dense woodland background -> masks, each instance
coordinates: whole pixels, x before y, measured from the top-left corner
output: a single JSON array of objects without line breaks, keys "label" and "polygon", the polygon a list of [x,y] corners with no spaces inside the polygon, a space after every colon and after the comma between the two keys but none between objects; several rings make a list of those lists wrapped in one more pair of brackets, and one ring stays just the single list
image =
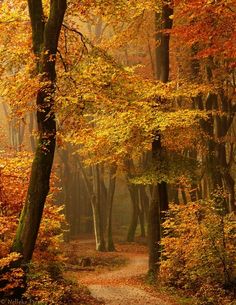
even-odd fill
[{"label": "dense woodland background", "polygon": [[[84,0],[18,1],[0,0],[0,134],[0,298],[7,300],[39,301],[43,304],[67,304],[69,297],[76,304],[92,304],[82,298],[84,292],[67,290],[68,284],[63,278],[63,272],[67,267],[64,249],[71,241],[94,236],[97,251],[115,251],[119,241],[147,243],[149,262],[146,279],[150,284],[172,287],[194,297],[189,304],[234,304],[236,280],[236,235],[235,216],[236,142],[235,99],[236,81],[236,0],[175,0],[171,1],[153,0]],[[53,287],[54,295],[50,299],[49,287]]]}]

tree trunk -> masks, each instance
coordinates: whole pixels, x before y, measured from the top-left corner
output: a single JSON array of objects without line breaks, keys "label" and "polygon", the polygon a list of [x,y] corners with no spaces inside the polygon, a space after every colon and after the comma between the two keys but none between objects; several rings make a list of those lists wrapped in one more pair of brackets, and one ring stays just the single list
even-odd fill
[{"label": "tree trunk", "polygon": [[[152,201],[150,208],[149,215],[148,229],[149,235],[149,271],[148,273],[151,278],[155,278],[159,269],[160,255],[161,253],[159,247],[160,242],[161,238],[161,217],[163,220],[163,215],[165,215],[160,212],[168,210],[168,202],[167,185],[164,181],[158,184],[154,189]],[[164,34],[161,30],[166,29],[171,29],[172,25],[172,21],[169,17],[173,14],[173,10],[169,6],[165,4],[162,8],[162,12],[156,14],[156,32],[157,30],[156,39],[158,45],[156,49],[156,78],[164,83],[168,82],[169,76],[169,35]],[[155,139],[152,144],[152,155],[153,165],[163,155],[160,134],[157,130]]]},{"label": "tree trunk", "polygon": [[69,226],[69,230],[65,230],[64,237],[65,241],[69,242],[71,235],[71,228],[70,224],[71,216],[71,178],[70,180],[71,174],[71,169],[69,163],[68,149],[61,151],[61,153],[58,153],[61,159],[63,164],[62,175],[61,175],[63,195],[63,202],[65,206],[64,211],[66,220]]},{"label": "tree trunk", "polygon": [[139,214],[139,219],[141,234],[140,236],[144,238],[145,236],[146,238],[145,225],[145,204],[142,190],[141,186],[138,186],[139,196],[140,207]]},{"label": "tree trunk", "polygon": [[131,220],[127,235],[127,241],[129,242],[133,242],[135,238],[135,234],[138,223],[139,211],[140,213],[139,208],[138,197],[137,188],[135,185],[131,184],[128,181],[128,189],[129,189],[132,206],[132,213]]},{"label": "tree trunk", "polygon": [[99,204],[95,195],[93,195],[92,202],[93,219],[94,223],[94,230],[96,246],[96,250],[99,251],[106,251],[106,247],[105,243],[104,234],[101,221],[101,216],[100,211]]},{"label": "tree trunk", "polygon": [[181,191],[182,199],[182,203],[186,205],[187,205],[188,202],[186,194],[185,188],[182,188]]},{"label": "tree trunk", "polygon": [[158,270],[159,270],[160,256],[161,256],[160,247],[161,234],[160,225],[161,227],[160,220],[160,210],[157,185],[156,187],[155,185],[153,188],[152,200],[149,208],[148,229],[148,235],[149,257],[149,265],[148,276],[151,281],[156,279],[156,275]]},{"label": "tree trunk", "polygon": [[102,214],[101,199],[101,187],[100,170],[99,165],[95,165],[94,172],[94,188],[96,191],[96,214],[95,212],[96,220],[95,220],[97,227],[97,235],[98,241],[97,245],[96,250],[101,251],[106,251],[106,246],[104,236],[104,224],[103,222],[104,218]]},{"label": "tree trunk", "polygon": [[104,165],[102,164],[100,164],[98,168],[99,170],[100,191],[100,197],[101,213],[103,229],[104,233],[108,225],[108,212],[109,208],[108,204],[108,190],[105,183],[105,174]]},{"label": "tree trunk", "polygon": [[146,221],[148,220],[149,208],[149,198],[146,191],[146,187],[144,185],[140,185],[140,193],[142,205],[144,210],[144,214],[145,220]]},{"label": "tree trunk", "polygon": [[[206,158],[206,168],[208,169],[207,173],[210,178],[211,183],[208,183],[209,188],[204,181],[205,197],[208,196],[210,192],[218,188],[224,188],[226,185],[229,195],[228,203],[225,199],[225,208],[229,211],[236,211],[234,184],[234,180],[230,173],[231,162],[227,160],[227,155],[226,151],[227,147],[227,141],[224,140],[230,129],[233,122],[236,110],[236,106],[233,104],[232,99],[226,95],[223,88],[217,95],[209,93],[204,103],[203,97],[199,97],[196,104],[200,110],[207,110],[210,114],[210,110],[216,113],[211,113],[208,120],[201,121],[201,126],[203,130],[207,135],[208,154]],[[212,59],[209,59],[209,64],[207,67],[207,77],[210,83],[212,81],[213,75],[211,68],[214,63]],[[198,76],[200,66],[198,62],[198,67],[195,71],[195,75]],[[219,111],[223,111],[224,115],[218,114]]]},{"label": "tree trunk", "polygon": [[[104,236],[104,224],[102,223],[103,219],[101,212],[101,191],[100,187],[101,187],[100,179],[99,166],[97,165],[90,169],[91,172],[89,177],[93,179],[89,179],[80,161],[78,161],[78,163],[82,172],[84,178],[86,190],[91,204],[92,210],[93,219],[94,227],[94,231],[96,246],[96,250],[100,251],[104,251],[106,250],[106,246]],[[90,181],[92,180],[93,182]]]},{"label": "tree trunk", "polygon": [[112,216],[113,202],[115,190],[116,182],[116,173],[117,167],[115,166],[113,166],[110,171],[109,183],[108,188],[108,194],[107,198],[108,204],[107,203],[108,209],[108,228],[107,235],[108,233],[107,240],[107,250],[110,251],[115,251],[115,246],[113,241],[112,228]]},{"label": "tree trunk", "polygon": [[16,236],[11,250],[21,253],[23,257],[23,262],[27,263],[31,260],[42,216],[44,206],[47,195],[49,191],[49,186],[51,170],[53,162],[55,147],[56,126],[55,117],[53,110],[54,101],[53,96],[55,92],[56,70],[55,71],[56,54],[61,27],[66,9],[66,0],[51,0],[50,5],[50,12],[48,20],[45,24],[42,4],[42,0],[29,0],[28,3],[32,29],[33,43],[34,54],[38,56],[37,68],[37,72],[42,73],[42,81],[47,82],[47,85],[42,86],[38,92],[37,97],[37,118],[39,137],[38,143],[32,167],[29,186],[25,204],[21,214]]},{"label": "tree trunk", "polygon": [[138,189],[137,185],[130,183],[129,179],[131,178],[135,171],[135,167],[133,161],[134,160],[127,159],[123,162],[125,162],[126,170],[126,180],[128,189],[130,196],[132,207],[132,211],[130,224],[128,229],[127,238],[126,240],[129,242],[133,242],[135,238],[136,229],[138,224],[139,214],[140,210],[139,209],[139,196]]}]

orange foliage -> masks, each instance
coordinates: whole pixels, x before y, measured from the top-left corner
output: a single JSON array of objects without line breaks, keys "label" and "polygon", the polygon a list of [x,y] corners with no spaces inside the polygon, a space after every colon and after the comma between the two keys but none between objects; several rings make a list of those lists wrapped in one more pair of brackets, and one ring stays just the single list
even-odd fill
[{"label": "orange foliage", "polygon": [[[32,154],[25,152],[10,152],[8,153],[3,151],[0,155],[0,163],[1,167],[0,172],[0,227],[1,231],[0,248],[0,257],[6,256],[9,251],[13,238],[14,238],[20,212],[22,208],[26,195],[32,158]],[[43,250],[45,255],[45,250],[53,249],[57,248],[62,232],[61,226],[64,221],[64,217],[61,212],[62,208],[54,205],[53,200],[53,194],[56,190],[55,186],[53,186],[53,182],[56,179],[55,174],[52,180],[52,186],[51,193],[48,197],[40,232],[36,248],[36,256],[40,257]],[[50,251],[48,251],[48,255],[50,255]]]},{"label": "orange foliage", "polygon": [[[16,268],[15,262],[20,259],[19,254],[13,253],[8,254],[14,238],[19,217],[26,195],[32,157],[31,153],[21,152],[6,152],[2,151],[0,155],[0,162],[1,166],[0,177],[0,229],[1,233],[0,238],[0,272],[1,276],[0,287],[0,297],[6,296],[9,297],[14,293],[24,287],[25,276],[24,271],[20,268]],[[59,299],[66,291],[64,286],[57,283],[53,283],[52,276],[54,273],[59,274],[57,270],[65,260],[59,250],[63,232],[62,226],[65,222],[62,212],[62,207],[56,206],[53,200],[53,196],[57,190],[54,185],[56,178],[53,174],[51,192],[48,197],[34,254],[33,264],[31,267],[31,277],[34,270],[36,272],[33,276],[34,280],[30,280],[29,287],[26,293],[26,297],[29,297],[30,292],[34,296],[38,295],[38,299],[45,300],[50,300],[51,291],[49,287],[55,286],[55,300]],[[56,267],[50,267],[53,263]],[[71,288],[68,287],[68,295]],[[37,276],[36,274],[40,269],[40,272]],[[45,285],[45,280],[47,283],[47,289]],[[33,289],[34,293],[30,290]]]},{"label": "orange foliage", "polygon": [[[187,205],[172,205],[164,224],[165,232],[162,242],[164,249],[160,275],[164,283],[173,286],[187,290],[197,294],[200,304],[215,304],[213,305],[232,304],[230,300],[232,296],[236,279],[236,245],[235,216],[233,214],[226,214],[223,202],[225,195],[222,192],[213,194],[215,197],[213,201],[188,203]],[[227,294],[225,290],[228,290]]]},{"label": "orange foliage", "polygon": [[0,297],[4,296],[5,294],[9,296],[10,297],[14,290],[18,290],[24,287],[24,272],[22,268],[12,268],[15,262],[20,259],[20,254],[16,253],[10,253],[10,254],[0,260],[0,273],[1,277],[0,282]]}]

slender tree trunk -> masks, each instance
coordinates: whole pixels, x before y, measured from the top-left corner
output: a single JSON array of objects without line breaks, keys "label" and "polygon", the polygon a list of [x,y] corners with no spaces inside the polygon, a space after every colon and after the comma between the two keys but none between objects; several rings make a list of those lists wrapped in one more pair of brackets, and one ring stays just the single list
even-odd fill
[{"label": "slender tree trunk", "polygon": [[131,184],[128,181],[128,187],[130,195],[132,206],[132,213],[131,220],[128,231],[127,236],[127,241],[129,242],[133,242],[135,238],[135,234],[138,223],[139,211],[140,213],[139,208],[138,197],[137,188],[135,185]]},{"label": "slender tree trunk", "polygon": [[225,172],[224,175],[224,179],[225,179],[229,194],[229,212],[236,212],[236,206],[235,189],[235,182],[233,178],[232,177],[229,172]]},{"label": "slender tree trunk", "polygon": [[98,250],[100,242],[99,239],[99,233],[98,228],[99,230],[98,219],[98,214],[96,201],[96,197],[94,194],[92,197],[92,201],[91,203],[93,216],[94,228],[94,234],[95,238],[96,248]]},{"label": "slender tree trunk", "polygon": [[97,200],[97,197],[94,195],[92,199],[92,209],[93,213],[94,229],[96,245],[96,250],[99,251],[106,251],[106,247],[105,243],[104,234],[101,221],[101,216],[100,211],[99,204]]},{"label": "slender tree trunk", "polygon": [[76,163],[75,169],[76,169],[74,174],[73,185],[73,196],[72,200],[73,210],[73,232],[74,236],[78,236],[79,232],[80,234],[81,224],[81,218],[82,214],[81,203],[79,196],[80,192],[82,191],[81,188],[81,178],[80,173],[77,167],[77,165]]},{"label": "slender tree trunk", "polygon": [[97,197],[96,204],[96,214],[97,220],[96,218],[97,226],[98,239],[97,250],[100,251],[106,251],[106,245],[104,235],[104,224],[103,222],[104,218],[102,214],[102,208],[101,197],[102,199],[101,192],[101,185],[100,170],[99,165],[95,165],[95,170],[94,175],[95,179],[94,180],[96,192],[96,199]]},{"label": "slender tree trunk", "polygon": [[130,196],[132,207],[132,211],[130,223],[128,230],[127,237],[127,241],[129,242],[133,242],[135,238],[135,235],[138,223],[140,209],[139,211],[139,197],[137,185],[130,183],[129,179],[130,179],[135,171],[135,167],[133,161],[134,160],[130,160],[126,159],[125,162],[127,174],[126,177],[127,185]]},{"label": "slender tree trunk", "polygon": [[33,43],[33,50],[38,57],[37,68],[38,72],[43,74],[42,80],[48,84],[43,86],[38,90],[37,99],[37,118],[39,137],[38,143],[32,167],[29,186],[26,201],[20,217],[16,235],[12,248],[12,250],[21,253],[23,257],[23,262],[29,262],[32,257],[46,199],[49,189],[50,176],[54,156],[55,146],[56,127],[55,116],[53,110],[53,96],[55,92],[56,71],[55,70],[56,54],[61,27],[66,9],[66,0],[51,0],[49,18],[45,24],[44,19],[42,0],[29,0],[28,3],[32,29]]},{"label": "slender tree trunk", "polygon": [[203,190],[201,181],[200,180],[197,188],[197,196],[198,200],[199,200],[203,199]]},{"label": "slender tree trunk", "polygon": [[108,233],[107,240],[107,250],[110,251],[115,251],[115,246],[113,241],[112,228],[112,218],[113,202],[115,190],[116,182],[116,173],[117,167],[115,166],[113,166],[110,171],[109,183],[108,188],[108,194],[107,198],[108,204],[107,203],[108,209],[108,222],[107,235]]},{"label": "slender tree trunk", "polygon": [[140,185],[140,192],[141,200],[144,211],[145,222],[146,220],[147,222],[149,210],[149,198],[147,194],[146,189],[144,185]]},{"label": "slender tree trunk", "polygon": [[159,269],[161,251],[160,246],[161,234],[160,225],[161,227],[160,220],[160,210],[157,186],[153,186],[153,191],[151,203],[149,208],[148,227],[148,235],[149,257],[149,265],[148,276],[150,280],[155,280],[156,278],[156,274]]},{"label": "slender tree trunk", "polygon": [[105,174],[104,165],[102,164],[97,168],[99,168],[99,172],[100,190],[100,194],[101,212],[102,221],[103,229],[104,233],[106,229],[108,224],[107,222],[108,220],[108,212],[109,208],[108,203],[108,191],[105,182]]},{"label": "slender tree trunk", "polygon": [[106,246],[104,236],[104,224],[102,223],[103,219],[101,212],[101,196],[100,191],[101,193],[100,185],[101,187],[100,179],[99,166],[97,165],[90,169],[91,173],[90,174],[90,178],[92,177],[93,182],[91,184],[91,179],[89,179],[80,161],[78,161],[81,171],[83,175],[87,192],[91,204],[92,210],[93,219],[94,227],[94,231],[96,246],[96,250],[100,251],[104,251],[106,250]]},{"label": "slender tree trunk", "polygon": [[145,223],[145,202],[143,201],[144,197],[143,199],[143,194],[141,186],[138,186],[139,198],[140,205],[139,214],[139,219],[141,234],[140,236],[144,238],[145,236],[146,238]]},{"label": "slender tree trunk", "polygon": [[65,206],[64,211],[66,220],[69,226],[69,229],[65,231],[64,236],[65,241],[69,242],[71,235],[71,178],[71,169],[69,163],[69,158],[68,153],[69,155],[68,149],[58,152],[58,153],[61,159],[63,166],[61,174],[62,185],[63,195],[63,202]]},{"label": "slender tree trunk", "polygon": [[188,201],[187,198],[185,188],[182,188],[181,191],[182,199],[184,204],[186,205]]}]

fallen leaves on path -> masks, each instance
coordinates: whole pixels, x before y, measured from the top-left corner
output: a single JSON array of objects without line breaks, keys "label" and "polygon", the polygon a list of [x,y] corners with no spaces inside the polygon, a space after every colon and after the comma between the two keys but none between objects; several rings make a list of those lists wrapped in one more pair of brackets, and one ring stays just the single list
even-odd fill
[{"label": "fallen leaves on path", "polygon": [[[76,275],[79,283],[88,287],[94,297],[104,301],[108,305],[176,305],[176,303],[164,295],[156,292],[156,291],[145,283],[145,276],[148,266],[148,260],[147,249],[145,245],[140,245],[136,243],[125,243],[117,245],[117,251],[112,253],[106,252],[98,252],[94,250],[95,246],[93,241],[75,241],[73,245],[73,254],[79,262],[79,258],[84,257],[90,257],[95,270],[90,272],[82,272],[78,271]],[[125,261],[126,265],[111,265],[118,259]]]}]

